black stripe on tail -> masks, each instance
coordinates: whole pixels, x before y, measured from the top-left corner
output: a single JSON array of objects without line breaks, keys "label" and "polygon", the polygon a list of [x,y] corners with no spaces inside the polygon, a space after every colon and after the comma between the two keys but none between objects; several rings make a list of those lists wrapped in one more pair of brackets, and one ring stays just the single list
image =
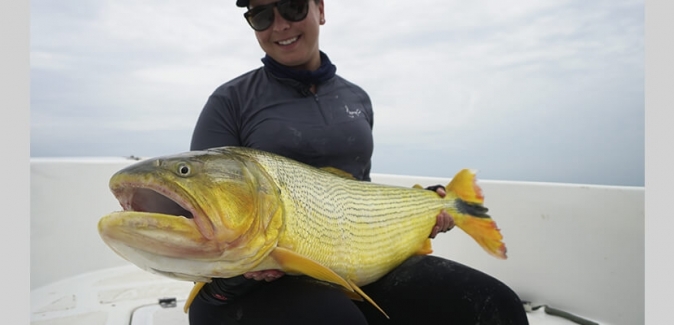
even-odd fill
[{"label": "black stripe on tail", "polygon": [[491,218],[487,213],[489,209],[480,204],[470,203],[464,201],[460,199],[457,199],[455,205],[455,206],[460,213],[469,215],[474,217],[483,218]]}]

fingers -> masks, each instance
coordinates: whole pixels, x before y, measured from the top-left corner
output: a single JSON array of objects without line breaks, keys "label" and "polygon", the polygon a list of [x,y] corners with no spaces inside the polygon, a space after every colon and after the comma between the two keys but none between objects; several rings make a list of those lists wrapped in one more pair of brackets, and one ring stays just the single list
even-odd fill
[{"label": "fingers", "polygon": [[440,231],[440,227],[436,225],[437,226],[434,226],[431,233],[429,237],[431,238],[435,238]]},{"label": "fingers", "polygon": [[[425,188],[426,190],[435,191],[440,197],[444,198],[446,194],[446,190],[445,190],[444,186],[440,185],[433,185],[435,186],[430,186]],[[421,186],[417,184],[418,185],[412,186],[415,188],[422,188]]]},{"label": "fingers", "polygon": [[434,239],[437,235],[437,234],[442,232],[446,232],[452,229],[455,225],[453,218],[444,210],[436,217],[436,223],[432,230],[432,231],[429,237]]},{"label": "fingers", "polygon": [[455,225],[454,220],[449,214],[444,211],[441,213],[447,216],[442,218],[445,221],[443,229],[444,229],[443,232],[449,231],[449,230],[453,229]]},{"label": "fingers", "polygon": [[438,193],[440,197],[444,198],[446,196],[446,192],[444,188],[443,187],[439,187],[436,189],[436,193]]},{"label": "fingers", "polygon": [[[433,228],[429,237],[434,239],[438,233],[447,231],[454,227],[454,221],[452,217],[447,213],[443,210],[436,218],[436,224]],[[446,192],[445,188],[441,185],[432,186],[425,188],[428,189],[433,190],[442,198],[446,197]]]},{"label": "fingers", "polygon": [[285,273],[279,270],[264,270],[262,271],[258,271],[248,272],[244,274],[244,277],[248,279],[253,279],[258,281],[262,281],[263,280],[269,282],[273,281],[283,276],[284,274]]}]

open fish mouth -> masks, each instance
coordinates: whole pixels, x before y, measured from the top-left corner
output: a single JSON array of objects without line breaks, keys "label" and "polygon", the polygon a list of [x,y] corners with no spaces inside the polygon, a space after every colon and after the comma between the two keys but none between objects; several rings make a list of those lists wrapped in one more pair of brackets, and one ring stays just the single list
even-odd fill
[{"label": "open fish mouth", "polygon": [[144,212],[178,216],[193,220],[197,213],[189,201],[174,192],[168,191],[162,188],[136,184],[126,184],[125,186],[119,187],[113,190],[124,211]]},{"label": "open fish mouth", "polygon": [[213,226],[193,201],[193,197],[179,187],[166,186],[160,183],[141,181],[116,180],[110,188],[124,210],[105,215],[99,222],[98,229],[105,242],[124,258],[159,272],[175,272],[166,263],[170,263],[165,259],[209,259],[216,258],[222,254],[222,249],[213,240]]}]

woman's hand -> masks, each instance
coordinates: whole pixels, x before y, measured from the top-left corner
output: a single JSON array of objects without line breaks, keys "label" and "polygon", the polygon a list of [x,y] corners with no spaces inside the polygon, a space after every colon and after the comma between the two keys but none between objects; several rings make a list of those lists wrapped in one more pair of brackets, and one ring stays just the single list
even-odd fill
[{"label": "woman's hand", "polygon": [[263,280],[267,282],[270,282],[275,280],[281,277],[285,274],[284,272],[280,270],[273,269],[271,270],[254,271],[250,272],[244,273],[244,277],[248,279],[253,279],[258,281],[262,281]]},{"label": "woman's hand", "polygon": [[[429,237],[434,239],[438,233],[443,233],[448,231],[452,229],[455,225],[453,218],[444,210],[439,214],[437,215],[436,219],[436,223],[432,230],[432,231]],[[433,188],[437,194],[444,198],[446,194],[444,187],[439,185],[437,186],[431,186],[426,189],[433,190]]]}]

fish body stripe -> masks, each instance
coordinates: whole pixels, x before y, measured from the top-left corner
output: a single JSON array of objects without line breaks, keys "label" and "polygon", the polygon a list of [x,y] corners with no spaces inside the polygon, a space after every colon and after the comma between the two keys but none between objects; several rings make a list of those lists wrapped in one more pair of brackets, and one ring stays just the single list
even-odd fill
[{"label": "fish body stripe", "polygon": [[[285,223],[278,246],[288,248],[328,266],[340,274],[346,274],[357,284],[366,283],[381,276],[419,249],[430,233],[437,215],[444,207],[444,203],[435,192],[368,183],[337,177],[324,171],[306,168],[301,165],[278,160],[264,153],[258,153],[253,157],[278,184],[285,211]],[[368,198],[364,204],[363,196]],[[370,265],[367,269],[361,265]]]}]

